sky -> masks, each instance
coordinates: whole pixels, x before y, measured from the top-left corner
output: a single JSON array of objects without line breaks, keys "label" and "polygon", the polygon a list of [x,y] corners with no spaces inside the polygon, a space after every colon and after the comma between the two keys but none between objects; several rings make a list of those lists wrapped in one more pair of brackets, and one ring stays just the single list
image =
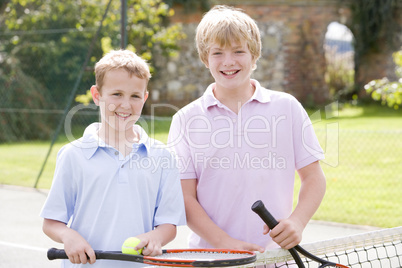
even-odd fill
[{"label": "sky", "polygon": [[329,24],[327,32],[325,36],[328,39],[333,39],[347,41],[352,41],[353,37],[353,35],[349,29],[344,25],[337,22],[333,22]]}]

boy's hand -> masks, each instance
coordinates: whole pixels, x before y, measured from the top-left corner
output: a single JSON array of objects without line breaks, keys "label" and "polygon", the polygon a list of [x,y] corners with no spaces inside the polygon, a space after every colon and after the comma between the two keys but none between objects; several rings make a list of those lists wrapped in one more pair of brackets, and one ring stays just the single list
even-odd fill
[{"label": "boy's hand", "polygon": [[65,251],[71,262],[77,264],[81,263],[85,264],[88,263],[92,264],[95,263],[96,259],[95,253],[89,244],[78,232],[74,230],[69,228],[65,223],[58,221],[50,219],[44,219],[43,226],[43,230],[50,238],[59,243],[63,243]]},{"label": "boy's hand", "polygon": [[95,252],[87,241],[77,232],[69,228],[68,234],[65,234],[63,239],[64,247],[66,253],[71,263],[78,264],[82,263],[83,264],[89,263],[91,264],[95,263],[96,259]]},{"label": "boy's hand", "polygon": [[143,255],[152,256],[157,256],[162,254],[162,245],[160,240],[151,232],[143,234],[142,234],[136,237],[142,241],[134,248],[137,250],[143,248],[142,253]]},{"label": "boy's hand", "polygon": [[162,246],[166,245],[166,244],[174,239],[176,235],[176,226],[171,224],[163,224],[158,226],[153,230],[147,233],[142,234],[137,236],[141,241],[135,248],[138,249],[144,248],[142,252],[143,255],[153,256],[157,256],[162,254]]},{"label": "boy's hand", "polygon": [[304,229],[303,224],[296,220],[289,218],[288,219],[278,220],[279,223],[274,229],[270,230],[266,224],[264,227],[263,234],[268,234],[270,231],[270,235],[273,241],[277,243],[281,248],[288,249],[292,248],[300,243],[302,239],[302,233]]}]

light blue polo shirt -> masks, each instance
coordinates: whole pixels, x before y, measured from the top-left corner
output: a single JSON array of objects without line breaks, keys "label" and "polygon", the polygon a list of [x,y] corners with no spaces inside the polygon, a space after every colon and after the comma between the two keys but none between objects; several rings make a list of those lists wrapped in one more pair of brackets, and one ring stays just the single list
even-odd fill
[{"label": "light blue polo shirt", "polygon": [[[186,224],[183,197],[175,158],[165,149],[163,144],[149,137],[141,127],[137,125],[135,127],[141,138],[138,144],[134,144],[130,155],[124,157],[115,149],[107,145],[98,137],[97,133],[100,123],[94,123],[87,127],[82,138],[64,146],[58,153],[53,183],[47,199],[41,213],[41,217],[66,223],[70,222],[70,227],[78,232],[89,242],[93,249],[111,251],[121,250],[121,246],[126,238],[149,232],[159,225],[164,224],[182,225]],[[95,264],[89,267],[143,267],[144,265],[131,262],[97,260]],[[87,265],[74,265],[67,260],[63,262],[62,267],[82,267]]]}]

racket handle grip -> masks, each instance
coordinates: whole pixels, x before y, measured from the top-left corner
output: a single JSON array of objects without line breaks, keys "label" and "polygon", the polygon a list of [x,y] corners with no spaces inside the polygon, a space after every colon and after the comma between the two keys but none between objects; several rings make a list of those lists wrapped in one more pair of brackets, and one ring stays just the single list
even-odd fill
[{"label": "racket handle grip", "polygon": [[278,224],[278,222],[270,213],[266,208],[264,204],[261,200],[257,200],[252,206],[252,210],[259,215],[262,220],[266,223],[271,230]]},{"label": "racket handle grip", "polygon": [[49,260],[62,259],[68,259],[68,257],[64,250],[60,249],[52,248],[50,248],[47,253],[47,256]]},{"label": "racket handle grip", "polygon": [[[260,217],[268,226],[271,230],[277,225],[278,225],[278,221],[274,218],[266,208],[264,204],[260,199],[253,204],[251,209],[260,216]],[[302,261],[295,248],[292,248],[288,250],[294,259],[296,263],[299,268],[305,268],[304,263],[303,265]]]}]

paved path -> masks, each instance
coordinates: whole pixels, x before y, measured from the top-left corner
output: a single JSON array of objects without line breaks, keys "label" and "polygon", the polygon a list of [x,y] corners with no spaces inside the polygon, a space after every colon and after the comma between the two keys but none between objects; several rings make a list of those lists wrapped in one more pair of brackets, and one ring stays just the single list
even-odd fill
[{"label": "paved path", "polygon": [[[47,248],[56,247],[62,248],[61,244],[54,242],[45,235],[43,233],[41,228],[42,224],[42,220],[39,216],[41,208],[45,201],[47,195],[47,191],[13,186],[0,185],[0,268],[43,268],[60,267],[60,261],[48,261],[46,255]],[[312,221],[306,228],[302,238],[304,243],[340,237],[375,230],[375,228]],[[164,248],[186,248],[186,239],[189,233],[188,228],[184,226],[178,228],[178,234],[175,240]]]}]

